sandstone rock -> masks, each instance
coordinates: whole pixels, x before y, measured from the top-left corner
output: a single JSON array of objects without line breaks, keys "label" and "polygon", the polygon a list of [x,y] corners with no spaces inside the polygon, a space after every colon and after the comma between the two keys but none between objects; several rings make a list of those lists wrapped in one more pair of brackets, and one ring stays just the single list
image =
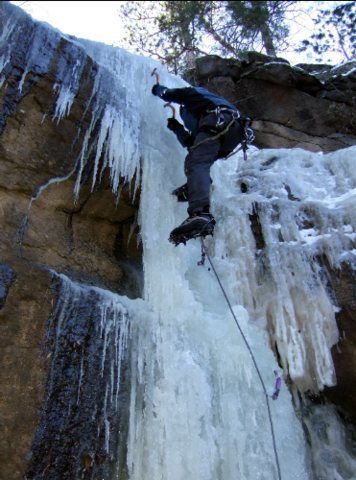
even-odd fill
[{"label": "sandstone rock", "polygon": [[[329,74],[324,81],[324,89],[319,94],[320,97],[329,99],[331,101],[343,103],[355,108],[356,80],[356,61],[353,61],[330,70]],[[353,118],[353,124],[355,127],[355,118]]]},{"label": "sandstone rock", "polygon": [[299,68],[309,73],[310,74],[315,76],[320,79],[321,75],[328,75],[333,66],[328,64],[314,64],[300,63],[295,65],[296,68]]},{"label": "sandstone rock", "polygon": [[[81,67],[80,86],[69,114],[58,123],[54,118],[56,97],[54,91],[58,69],[62,62],[70,62],[71,51],[63,38],[56,46],[52,35],[43,35],[43,43],[37,46],[47,60],[53,55],[53,63],[42,61],[24,76],[33,24],[29,17],[25,17],[23,41],[3,72],[5,79],[0,90],[0,308],[1,367],[0,380],[2,394],[0,401],[1,418],[0,462],[1,478],[16,480],[24,477],[28,455],[38,423],[48,371],[48,361],[42,356],[46,329],[56,296],[51,289],[51,270],[68,274],[72,279],[105,288],[135,298],[142,296],[142,254],[136,221],[139,193],[135,201],[129,191],[129,185],[123,182],[119,201],[113,193],[107,174],[91,193],[90,176],[90,163],[84,172],[79,198],[75,200],[73,192],[76,179],[76,163],[83,141],[83,136],[92,116],[87,101],[91,94],[96,66],[90,57],[81,58],[83,48],[77,52]],[[14,7],[4,1],[0,6],[0,27],[3,32],[7,17],[4,13],[5,9]]]},{"label": "sandstone rock", "polygon": [[354,144],[354,138],[351,136],[339,134],[331,134],[327,137],[312,135],[299,131],[279,123],[274,123],[270,121],[254,121],[252,126],[255,132],[256,140],[259,144],[273,144],[275,148],[300,148],[311,151],[317,152],[321,149],[326,152],[329,151],[334,151],[342,148],[346,148]]},{"label": "sandstone rock", "polygon": [[297,69],[283,62],[271,61],[272,62],[261,64],[263,65],[252,66],[242,73],[241,78],[247,77],[262,80],[279,85],[296,88],[301,91],[303,91],[312,95],[316,93],[321,88],[321,84],[317,78],[300,69]]},{"label": "sandstone rock", "polygon": [[262,53],[253,51],[248,51],[246,52],[241,52],[239,56],[239,60],[245,65],[250,65],[254,63],[257,64],[269,63],[273,61],[281,62],[286,64],[289,65],[289,62],[285,59],[278,57],[272,57]]},{"label": "sandstone rock", "polygon": [[331,270],[329,266],[327,266],[329,274],[330,284],[335,296],[336,303],[340,309],[336,316],[340,333],[341,340],[332,350],[337,376],[337,385],[332,388],[327,388],[324,395],[341,408],[345,416],[356,425],[356,373],[355,369],[356,361],[356,335],[355,322],[356,300],[356,265],[352,268],[349,263],[343,263],[340,269]]},{"label": "sandstone rock", "polygon": [[188,71],[186,79],[196,85],[204,86],[212,91],[224,96],[237,105],[242,113],[253,118],[256,131],[255,145],[261,148],[290,147],[299,146],[307,150],[328,152],[356,144],[355,78],[354,63],[350,62],[337,68],[323,65],[319,67],[314,65],[308,67],[303,64],[293,67],[288,62],[258,54],[246,54],[244,60],[222,59],[216,56],[208,56],[196,60],[196,69]]},{"label": "sandstone rock", "polygon": [[39,411],[42,401],[47,374],[48,365],[46,359],[42,357],[43,345],[47,323],[52,308],[54,297],[50,289],[50,280],[47,272],[19,259],[15,259],[7,263],[16,274],[16,279],[9,290],[5,304],[0,311],[0,336],[1,340],[0,357],[0,381],[1,387],[0,406],[1,414],[0,427],[2,432],[0,462],[1,478],[12,480],[23,478],[26,462],[26,457],[31,445],[35,429],[39,421]]},{"label": "sandstone rock", "polygon": [[215,55],[211,55],[196,59],[196,72],[193,72],[200,78],[205,78],[219,77],[221,76],[226,77],[230,77],[233,79],[239,79],[242,71],[241,63],[233,59],[224,59],[219,57]]}]

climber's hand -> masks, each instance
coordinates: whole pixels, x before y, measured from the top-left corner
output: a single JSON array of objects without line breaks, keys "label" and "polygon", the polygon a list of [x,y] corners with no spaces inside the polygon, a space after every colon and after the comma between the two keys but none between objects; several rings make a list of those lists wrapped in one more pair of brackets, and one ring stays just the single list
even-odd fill
[{"label": "climber's hand", "polygon": [[179,121],[178,121],[173,117],[169,118],[168,117],[167,124],[167,128],[172,131],[175,132],[181,125]]}]

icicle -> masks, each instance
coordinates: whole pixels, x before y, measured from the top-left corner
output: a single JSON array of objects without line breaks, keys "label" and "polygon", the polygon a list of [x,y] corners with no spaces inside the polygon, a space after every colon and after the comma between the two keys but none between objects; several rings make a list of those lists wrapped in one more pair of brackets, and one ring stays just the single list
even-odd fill
[{"label": "icicle", "polygon": [[[10,63],[11,53],[11,45],[10,40],[13,33],[16,27],[16,22],[13,18],[7,19],[7,21],[0,36],[0,47],[2,44],[5,48],[0,56],[0,88],[2,87],[4,82],[6,78],[3,72],[6,66]],[[0,51],[1,53],[1,48]]]},{"label": "icicle", "polygon": [[74,100],[75,93],[71,91],[71,88],[66,86],[60,86],[55,84],[52,91],[59,92],[57,98],[55,110],[53,117],[53,121],[57,120],[57,126],[64,116],[69,115],[70,110]]}]

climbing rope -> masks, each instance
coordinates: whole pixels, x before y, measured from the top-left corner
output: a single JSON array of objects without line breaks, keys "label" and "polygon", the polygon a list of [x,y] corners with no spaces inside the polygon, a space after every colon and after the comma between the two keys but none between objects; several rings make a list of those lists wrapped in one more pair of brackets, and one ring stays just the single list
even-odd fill
[{"label": "climbing rope", "polygon": [[246,337],[237,319],[225,290],[223,286],[215,268],[211,259],[204,241],[203,237],[201,237],[202,258],[198,265],[204,265],[205,257],[207,257],[211,267],[214,273],[218,283],[225,298],[232,315],[242,337],[247,348],[249,352],[260,381],[264,392],[266,401],[270,425],[273,445],[274,452],[279,480],[282,480],[279,461],[276,443],[273,422],[269,402],[269,396],[266,389],[262,376],[258,367],[255,357]]},{"label": "climbing rope", "polygon": [[233,124],[234,122],[238,120],[238,117],[233,117],[232,119],[222,131],[213,136],[208,137],[198,142],[189,148],[192,150],[205,143],[212,140],[216,140],[217,139],[223,135],[225,135]]}]

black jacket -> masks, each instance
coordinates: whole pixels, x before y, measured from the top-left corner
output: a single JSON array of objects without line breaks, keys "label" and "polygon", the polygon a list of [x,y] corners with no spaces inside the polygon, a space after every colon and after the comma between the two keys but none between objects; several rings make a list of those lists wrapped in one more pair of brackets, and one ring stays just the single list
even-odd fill
[{"label": "black jacket", "polygon": [[188,132],[182,127],[175,130],[178,139],[183,146],[191,146],[198,131],[199,121],[202,116],[207,113],[208,110],[212,110],[219,106],[226,107],[237,111],[237,108],[231,103],[225,99],[214,94],[202,87],[189,87],[170,89],[164,86],[156,84],[151,92],[168,102],[173,102],[181,105],[180,112],[181,117]]}]

